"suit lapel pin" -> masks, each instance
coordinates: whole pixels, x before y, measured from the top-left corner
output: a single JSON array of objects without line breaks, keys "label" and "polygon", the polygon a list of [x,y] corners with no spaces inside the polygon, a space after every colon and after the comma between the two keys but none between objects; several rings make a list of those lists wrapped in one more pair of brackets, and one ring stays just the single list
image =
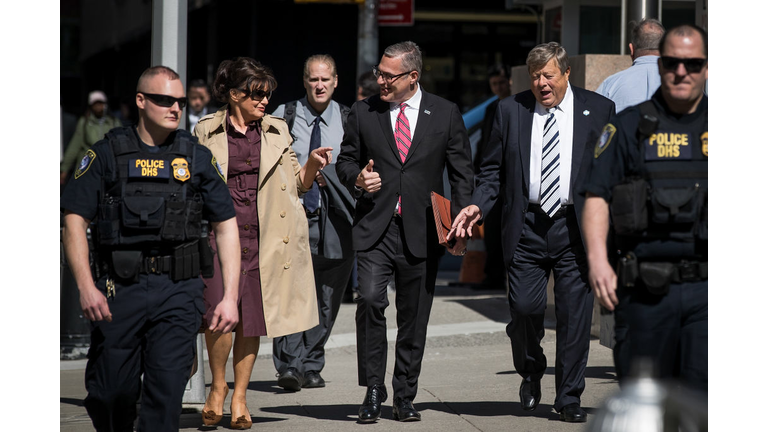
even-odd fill
[{"label": "suit lapel pin", "polygon": [[425,109],[424,112],[426,115],[430,115],[431,113],[430,111]]},{"label": "suit lapel pin", "polygon": [[588,110],[584,110],[583,113],[584,116],[588,116],[590,113],[590,111]]}]

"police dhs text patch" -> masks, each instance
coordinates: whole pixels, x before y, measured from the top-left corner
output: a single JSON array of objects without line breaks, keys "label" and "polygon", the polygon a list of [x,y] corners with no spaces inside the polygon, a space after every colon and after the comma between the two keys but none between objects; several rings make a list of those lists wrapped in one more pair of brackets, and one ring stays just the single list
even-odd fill
[{"label": "police dhs text patch", "polygon": [[679,133],[659,131],[645,140],[644,144],[645,150],[645,160],[649,161],[654,160],[668,160],[672,159],[679,160],[692,160],[691,139],[690,134],[684,133]]},{"label": "police dhs text patch", "polygon": [[162,178],[167,179],[170,175],[170,170],[169,165],[166,160],[144,159],[129,160],[129,177],[136,178],[136,177],[147,178]]}]

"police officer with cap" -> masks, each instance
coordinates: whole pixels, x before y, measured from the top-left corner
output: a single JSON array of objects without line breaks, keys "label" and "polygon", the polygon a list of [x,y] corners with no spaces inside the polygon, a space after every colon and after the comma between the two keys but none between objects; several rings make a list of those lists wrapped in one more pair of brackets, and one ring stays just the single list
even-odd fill
[{"label": "police officer with cap", "polygon": [[[66,256],[78,286],[83,313],[91,322],[91,343],[85,375],[87,395],[84,404],[97,431],[132,431],[136,415],[136,404],[141,395],[141,410],[137,431],[178,430],[182,398],[195,355],[195,337],[200,326],[203,309],[203,281],[199,276],[212,270],[213,258],[204,228],[206,219],[215,231],[225,290],[224,298],[217,306],[210,330],[229,333],[238,321],[237,290],[239,274],[239,243],[234,208],[220,169],[209,151],[185,130],[177,130],[186,99],[179,75],[168,67],[157,66],[146,69],[139,79],[136,98],[140,119],[135,127],[113,129],[85,154],[61,198],[61,207],[64,212],[63,238]],[[93,219],[101,277],[94,281],[89,264],[87,229]]]},{"label": "police officer with cap", "polygon": [[[708,165],[708,100],[703,90],[708,76],[706,31],[696,26],[684,25],[668,31],[661,40],[658,66],[661,77],[661,87],[650,100],[629,108],[616,115],[605,127],[595,150],[591,174],[582,188],[587,197],[583,215],[583,226],[588,252],[590,284],[601,304],[608,309],[623,308],[628,320],[628,342],[631,362],[646,358],[651,359],[657,378],[675,378],[688,387],[707,392],[708,369],[707,191]],[[616,272],[608,262],[615,261]]]}]

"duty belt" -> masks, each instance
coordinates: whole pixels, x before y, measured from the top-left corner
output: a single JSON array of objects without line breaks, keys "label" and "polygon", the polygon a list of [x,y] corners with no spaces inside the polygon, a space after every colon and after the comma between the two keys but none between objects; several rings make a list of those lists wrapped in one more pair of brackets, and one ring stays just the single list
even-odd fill
[{"label": "duty belt", "polygon": [[684,260],[675,265],[675,269],[673,272],[671,281],[675,283],[700,281],[708,279],[708,262],[692,262]]},{"label": "duty belt", "polygon": [[150,273],[160,274],[165,273],[170,273],[172,269],[173,256],[153,256],[151,257],[145,257],[141,260],[140,267],[140,272],[149,274]]}]

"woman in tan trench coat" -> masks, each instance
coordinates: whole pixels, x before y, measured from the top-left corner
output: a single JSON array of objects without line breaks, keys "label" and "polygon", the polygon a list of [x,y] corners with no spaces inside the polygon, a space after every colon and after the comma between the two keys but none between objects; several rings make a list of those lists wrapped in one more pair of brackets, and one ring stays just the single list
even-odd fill
[{"label": "woman in tan trench coat", "polygon": [[[291,147],[292,139],[285,120],[265,114],[265,108],[277,83],[271,71],[251,58],[240,57],[222,62],[218,69],[213,88],[214,96],[226,105],[213,114],[203,117],[195,127],[194,134],[202,144],[210,149],[220,168],[222,179],[227,182],[236,210],[242,251],[239,299],[240,321],[236,329],[233,357],[235,382],[231,403],[231,427],[238,429],[249,429],[252,424],[246,404],[245,394],[258,350],[260,336],[277,337],[306,330],[318,325],[317,308],[305,210],[298,197],[308,191],[318,170],[330,162],[330,147],[315,149],[304,167],[300,166]],[[231,334],[213,333],[206,328],[206,340],[212,377],[211,389],[202,413],[204,425],[214,425],[221,420],[228,387],[225,377],[226,361],[233,346]],[[213,278],[206,280],[205,302],[207,310],[213,310],[223,295],[221,273],[216,271]]]}]

